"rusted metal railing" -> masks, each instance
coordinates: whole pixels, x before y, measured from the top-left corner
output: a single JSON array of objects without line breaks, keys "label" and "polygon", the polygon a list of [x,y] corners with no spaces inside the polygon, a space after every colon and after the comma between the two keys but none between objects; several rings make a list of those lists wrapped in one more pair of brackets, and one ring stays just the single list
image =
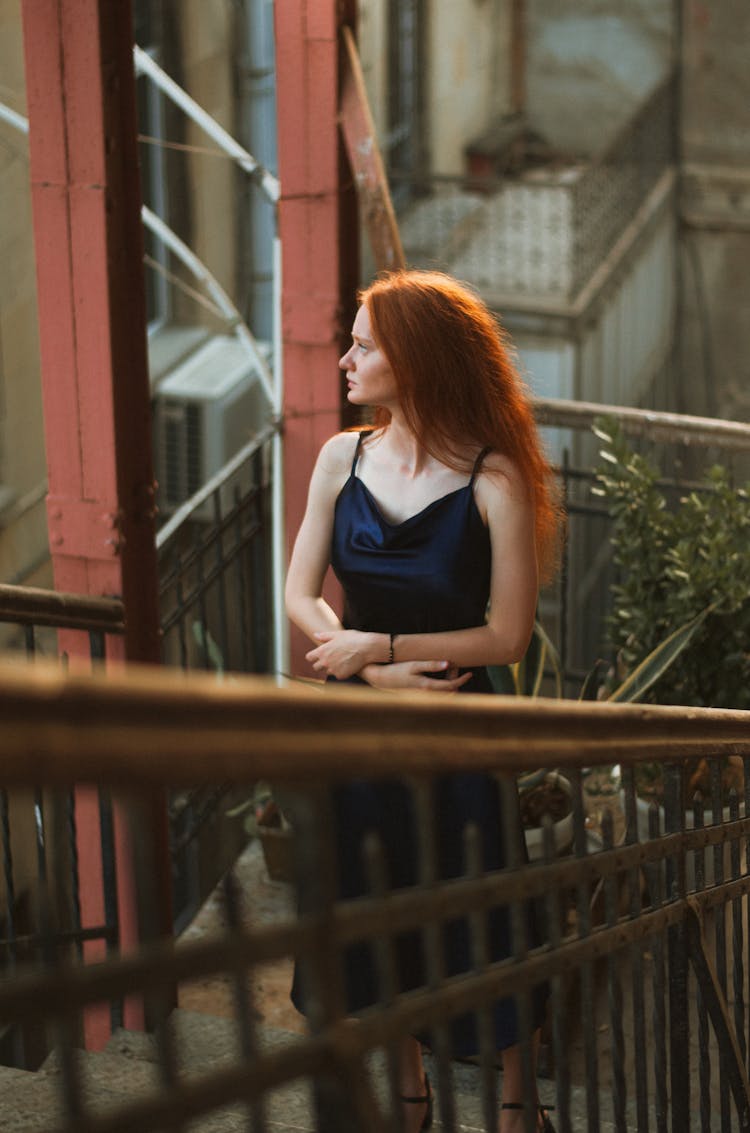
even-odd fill
[{"label": "rusted metal railing", "polygon": [[[442,1129],[493,1129],[498,1053],[482,1040],[475,1073],[451,1062],[447,1038],[452,1020],[467,1012],[478,1016],[499,996],[516,997],[524,1051],[530,1051],[528,1003],[540,981],[550,983],[549,1033],[555,1083],[541,1083],[544,1101],[556,1100],[558,1130],[690,1129],[750,1129],[750,1090],[746,1065],[750,1019],[747,974],[749,954],[750,713],[468,696],[445,698],[294,686],[282,689],[252,678],[215,679],[150,671],[86,678],[38,665],[26,672],[0,667],[0,713],[8,728],[0,776],[7,789],[39,781],[52,790],[95,779],[127,797],[157,787],[269,779],[290,804],[305,912],[277,924],[252,924],[252,894],[245,894],[246,912],[230,882],[228,929],[186,944],[150,943],[134,954],[87,967],[64,949],[0,986],[0,1021],[46,1021],[56,1025],[64,1057],[58,1129],[78,1133],[187,1129],[190,1121],[233,1105],[237,1120],[258,1131],[285,1124],[272,1114],[276,1092],[292,1083],[310,1084],[311,1107],[296,1128],[334,1130],[398,1130],[397,1084],[388,1055],[404,1034],[429,1032]],[[105,1111],[82,1088],[70,1037],[86,1005],[120,995],[140,997],[157,1019],[164,990],[212,973],[230,977],[236,989],[236,1047],[225,1061],[194,1076],[177,1074],[181,1053],[162,1008],[162,1084]],[[572,786],[572,847],[556,858],[549,827],[541,861],[485,872],[469,830],[464,875],[442,880],[434,856],[440,840],[430,797],[441,776],[472,770],[492,771],[499,778],[508,829],[515,820],[515,774],[541,764],[560,767]],[[353,777],[401,780],[410,793],[421,852],[417,884],[389,890],[375,842],[364,838],[372,881],[371,895],[343,901],[338,892],[330,791]],[[248,988],[256,968],[292,956],[306,969],[309,1034],[264,1045]],[[381,989],[377,1003],[352,1017],[344,1015],[341,992],[343,952],[355,942],[372,949]],[[392,948],[401,932],[422,933],[430,978],[427,985],[404,993],[393,983]],[[462,975],[441,973],[442,925],[466,917],[473,937],[475,965]],[[488,963],[482,942],[487,911],[508,906],[516,927],[509,959]],[[665,768],[664,805],[644,812],[635,791],[635,771],[647,760]],[[620,769],[621,790],[598,800],[598,837],[592,829],[590,777],[616,764]],[[147,833],[139,826],[136,859],[139,897],[146,906],[155,899]],[[544,945],[530,949],[519,926],[529,900],[545,913]],[[710,771],[703,804],[692,807],[689,771],[700,758]],[[741,790],[723,803],[720,772],[731,759]],[[372,1082],[372,1057],[385,1053],[382,1089]]]}]

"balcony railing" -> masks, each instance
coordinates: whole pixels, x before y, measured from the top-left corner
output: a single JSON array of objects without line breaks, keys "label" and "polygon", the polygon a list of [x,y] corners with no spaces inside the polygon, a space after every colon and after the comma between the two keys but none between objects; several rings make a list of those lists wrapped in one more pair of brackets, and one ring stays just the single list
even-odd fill
[{"label": "balcony railing", "polygon": [[532,299],[537,308],[544,300],[562,305],[572,302],[615,247],[616,243],[673,164],[674,79],[670,77],[660,84],[608,149],[596,158],[551,153],[547,161],[536,159],[502,176],[475,177],[422,176],[413,184],[392,173],[395,187],[412,188],[411,200],[398,217],[408,261],[415,266],[440,267],[476,286],[490,300],[509,308]]},{"label": "balcony railing", "polygon": [[[0,712],[8,728],[0,779],[7,790],[27,788],[40,779],[49,792],[92,781],[130,794],[191,784],[270,779],[290,803],[304,914],[269,926],[253,923],[252,896],[227,885],[228,928],[178,948],[167,940],[97,965],[83,966],[58,932],[54,904],[46,904],[47,964],[31,964],[0,986],[0,1023],[52,1026],[59,1042],[55,1119],[41,1114],[38,1127],[85,1133],[188,1129],[199,1117],[246,1123],[259,1132],[292,1123],[302,1129],[394,1131],[399,1128],[395,1048],[403,1035],[427,1031],[442,1129],[496,1129],[498,1065],[483,1022],[489,1003],[509,994],[518,1006],[523,1052],[530,1051],[529,1001],[533,987],[548,981],[554,1081],[542,1082],[542,1100],[555,1103],[558,1130],[688,1129],[699,1118],[702,1129],[748,1129],[750,1092],[745,1063],[750,1025],[746,966],[750,933],[743,910],[750,894],[750,713],[477,697],[437,698],[416,694],[384,698],[373,691],[282,689],[245,677],[220,685],[204,676],[143,673],[64,677],[37,664],[30,671],[0,670]],[[542,762],[560,767],[572,785],[572,849],[556,858],[548,825],[543,860],[487,873],[470,830],[462,876],[441,877],[433,795],[441,776],[480,770],[497,774],[505,807],[505,837],[513,844],[515,775]],[[417,883],[394,890],[384,881],[379,843],[362,831],[372,892],[353,901],[339,898],[330,791],[353,776],[401,781],[409,797],[420,861]],[[137,999],[159,1023],[152,1055],[158,1062],[142,1096],[97,1102],[95,1072],[73,1045],[85,1007],[124,996]],[[209,974],[220,975],[235,987],[234,1041],[191,1073],[181,1069],[185,1052],[163,1003],[186,983]],[[268,1043],[258,1027],[251,990],[267,963],[295,956],[306,972],[309,1032]],[[342,963],[346,948],[358,942],[371,950],[379,982],[376,1004],[348,1018],[342,1010]],[[403,931],[422,935],[429,984],[404,993],[393,981],[393,948]],[[460,918],[468,921],[476,962],[464,975],[444,974],[443,926]],[[633,773],[647,759],[665,765],[664,808],[640,820]],[[477,1020],[481,1054],[474,1070],[451,1060],[450,1021],[467,1012]],[[486,914],[493,907],[509,907],[515,927],[509,959],[486,961]],[[601,838],[592,839],[590,776],[616,763],[622,771],[622,794],[598,799]],[[147,838],[138,826],[134,867],[141,902],[157,900]],[[687,811],[689,765],[699,757],[711,768],[706,810]],[[718,787],[720,762],[729,755],[740,768],[740,790],[724,808]],[[546,927],[543,946],[528,948],[522,909],[537,901]],[[600,813],[619,814],[619,829]],[[371,1077],[379,1064],[382,1089]]]}]

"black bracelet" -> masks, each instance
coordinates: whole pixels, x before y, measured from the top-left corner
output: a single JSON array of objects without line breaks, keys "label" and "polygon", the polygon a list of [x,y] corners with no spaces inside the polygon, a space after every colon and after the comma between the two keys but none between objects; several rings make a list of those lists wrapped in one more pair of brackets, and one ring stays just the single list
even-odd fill
[{"label": "black bracelet", "polygon": [[394,661],[394,642],[395,634],[391,633],[389,636],[389,658],[388,663],[393,665]]}]

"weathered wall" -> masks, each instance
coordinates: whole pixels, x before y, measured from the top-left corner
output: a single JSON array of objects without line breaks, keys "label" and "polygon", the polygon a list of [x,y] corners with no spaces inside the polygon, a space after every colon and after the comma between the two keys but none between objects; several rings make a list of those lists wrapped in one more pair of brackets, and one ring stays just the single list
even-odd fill
[{"label": "weathered wall", "polygon": [[[35,272],[27,141],[25,136],[7,124],[0,122],[0,329],[0,581],[17,582],[27,578],[46,557],[47,535],[43,488],[46,472],[41,406]],[[20,0],[0,0],[0,100],[23,116],[26,111]]]},{"label": "weathered wall", "polygon": [[[222,126],[236,137],[238,123],[234,120],[237,103],[233,82],[233,56],[238,47],[233,7],[222,0],[182,0],[179,9],[179,26],[182,51],[182,74],[186,91]],[[196,152],[189,157],[191,230],[189,240],[192,250],[203,260],[229,293],[235,297],[236,289],[237,222],[239,201],[237,196],[238,178],[233,163],[223,157]],[[186,120],[186,141],[197,149],[217,149],[200,127]],[[193,305],[192,318],[200,314]]]},{"label": "weathered wall", "polygon": [[673,0],[554,0],[527,0],[526,107],[533,125],[553,145],[565,151],[593,155],[606,146],[668,70],[672,46]]},{"label": "weathered wall", "polygon": [[495,117],[510,110],[510,5],[507,0],[496,0],[478,5],[472,1],[468,3],[432,4],[428,24],[428,57],[431,63],[429,71],[427,125],[432,173],[460,175],[466,171],[464,153],[467,142],[483,132]]},{"label": "weathered wall", "polygon": [[685,403],[689,410],[750,420],[750,326],[747,319],[750,296],[750,138],[747,115],[750,92],[748,45],[750,41],[750,7],[745,0],[721,0],[717,4],[699,0],[683,0],[682,146],[684,169],[682,204],[683,219],[682,264],[684,291],[684,326],[681,338],[681,362]]},{"label": "weathered wall", "polygon": [[[425,45],[428,64],[424,93],[427,137],[426,147],[431,173],[461,175],[465,172],[464,150],[468,142],[486,129],[495,117],[510,110],[510,0],[492,0],[479,4],[472,0],[451,0],[451,3],[434,3],[427,6]],[[384,139],[387,128],[388,70],[387,63],[387,0],[358,0],[358,43],[371,107],[379,139]]]}]

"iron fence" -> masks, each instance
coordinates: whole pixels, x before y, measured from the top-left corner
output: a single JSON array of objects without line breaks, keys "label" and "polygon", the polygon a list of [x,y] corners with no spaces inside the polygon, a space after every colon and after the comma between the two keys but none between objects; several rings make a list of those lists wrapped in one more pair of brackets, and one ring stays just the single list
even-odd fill
[{"label": "iron fence", "polygon": [[[0,970],[4,978],[12,978],[24,964],[49,960],[49,924],[47,914],[51,892],[63,913],[57,927],[57,946],[73,949],[80,960],[90,948],[112,954],[119,946],[119,921],[112,799],[108,788],[96,784],[87,793],[98,815],[101,909],[104,916],[84,925],[81,908],[77,809],[82,795],[74,788],[62,794],[45,791],[43,781],[31,778],[22,790],[0,789],[0,844],[2,856],[3,915],[0,924]],[[58,632],[86,634],[92,666],[104,663],[107,639],[124,633],[123,605],[118,599],[96,598],[0,584],[0,624],[11,632],[4,645],[12,644],[14,630],[18,647],[31,659],[40,656],[58,656],[66,663],[65,641],[57,641]],[[6,1027],[0,1031],[0,1061],[14,1065],[33,1064],[47,1048],[44,1036],[38,1029]],[[109,1007],[112,1028],[122,1025],[122,1003],[114,998]]]},{"label": "iron fence", "polygon": [[590,492],[596,481],[596,468],[604,466],[599,454],[600,443],[591,428],[598,418],[614,419],[635,451],[648,459],[661,473],[658,483],[667,498],[675,502],[698,485],[713,464],[723,465],[737,486],[750,479],[750,425],[633,408],[538,398],[535,404],[536,415],[556,464],[566,513],[566,528],[559,575],[540,600],[540,616],[560,655],[564,695],[577,698],[587,675],[599,658],[614,664],[615,658],[609,642],[608,621],[612,613],[612,587],[618,580],[610,541],[612,522],[605,504]]},{"label": "iron fence", "polygon": [[[176,512],[158,532],[161,625],[164,663],[186,670],[201,669],[221,674],[227,671],[268,674],[274,667],[274,591],[281,583],[272,573],[271,494],[272,444],[278,428],[270,426],[259,433],[226,466]],[[239,852],[246,839],[241,823],[235,824],[235,839],[228,841],[226,827],[222,827],[223,842],[217,841],[222,813],[231,806],[232,789],[229,783],[189,787],[170,794],[170,820],[177,928],[182,930]]]},{"label": "iron fence", "polygon": [[[0,1021],[54,1024],[60,1047],[56,1069],[43,1072],[56,1091],[52,1108],[23,1128],[98,1133],[132,1130],[237,1129],[399,1130],[395,1049],[404,1034],[425,1034],[442,1129],[495,1131],[502,1064],[482,1022],[489,1006],[501,996],[515,999],[528,1071],[532,1041],[529,1004],[534,987],[549,984],[549,1080],[541,1083],[542,1100],[555,1104],[554,1122],[560,1131],[750,1129],[748,973],[750,969],[750,818],[750,715],[741,712],[413,694],[386,698],[372,691],[281,689],[244,677],[222,687],[196,674],[187,681],[151,673],[52,680],[38,664],[30,674],[0,672],[0,710],[10,726],[1,776],[6,789],[29,783],[31,759],[49,790],[92,779],[129,792],[228,778],[239,784],[270,777],[291,803],[302,914],[270,925],[253,918],[253,897],[226,883],[227,925],[210,937],[179,946],[165,940],[93,967],[49,944],[48,965],[30,965],[0,985]],[[460,876],[447,878],[440,871],[434,793],[443,777],[482,771],[497,775],[509,848],[517,812],[514,775],[542,761],[560,768],[570,783],[572,842],[555,857],[553,828],[546,823],[542,858],[526,864],[517,853],[502,871],[484,870],[475,832],[467,830],[465,864]],[[361,850],[371,879],[369,894],[351,900],[340,897],[330,791],[353,776],[380,781],[397,779],[408,794],[418,847],[418,876],[407,887],[390,887],[377,840],[363,830]],[[132,1068],[128,1096],[103,1103],[95,1088],[98,1069],[74,1048],[81,1012],[92,1003],[123,996],[143,1001],[159,1023],[150,1053],[152,1076],[138,1097]],[[191,1070],[179,1016],[169,1018],[163,1001],[191,981],[211,974],[233,984],[235,1013],[223,1049],[204,1054]],[[253,988],[268,962],[296,958],[306,974],[308,1029],[305,1035],[265,1036],[259,1027]],[[347,1016],[342,988],[344,956],[354,943],[370,951],[379,986],[373,1005]],[[392,956],[401,933],[420,934],[429,973],[425,984],[406,991],[398,985]],[[470,970],[446,975],[443,953],[446,927],[465,919],[475,949]],[[486,952],[487,914],[496,907],[510,908],[513,927],[511,956],[490,962]],[[477,1021],[480,1056],[471,1066],[451,1056],[451,1023],[467,1013]],[[636,772],[648,761],[664,767],[664,802],[644,811],[636,793]],[[135,872],[140,903],[156,901],[147,835],[139,826]],[[522,910],[534,900],[545,920],[544,943],[530,948]],[[721,772],[732,765],[739,790],[721,797]],[[708,773],[696,806],[697,771]]]}]

